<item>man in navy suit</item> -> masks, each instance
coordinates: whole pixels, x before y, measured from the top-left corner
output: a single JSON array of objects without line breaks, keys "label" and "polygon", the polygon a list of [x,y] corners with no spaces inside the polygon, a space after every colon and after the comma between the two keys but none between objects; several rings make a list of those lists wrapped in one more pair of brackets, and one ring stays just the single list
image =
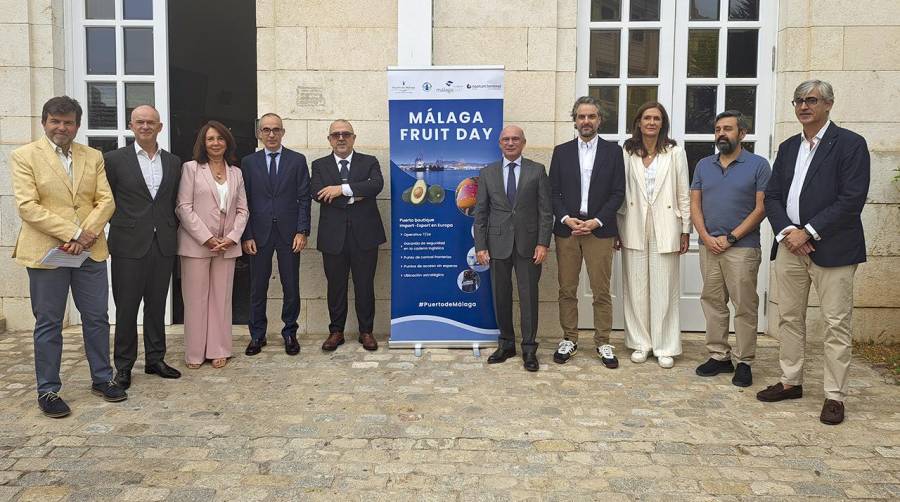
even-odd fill
[{"label": "man in navy suit", "polygon": [[251,340],[245,352],[247,356],[257,355],[266,344],[267,317],[266,312],[268,283],[271,275],[273,254],[277,255],[279,276],[283,290],[282,319],[284,326],[281,331],[285,344],[285,350],[288,355],[297,355],[300,349],[296,336],[299,311],[299,253],[305,248],[310,230],[310,176],[304,155],[283,147],[282,142],[285,132],[281,118],[273,113],[267,113],[260,118],[257,134],[265,148],[243,158],[241,164],[250,215],[242,240],[243,252],[250,256],[251,284],[251,309],[249,321]]},{"label": "man in navy suit", "polygon": [[858,264],[867,260],[861,215],[870,183],[870,156],[864,138],[831,122],[828,116],[835,100],[831,84],[817,79],[802,82],[795,90],[792,101],[796,115],[803,128],[802,133],[789,138],[780,145],[765,196],[766,215],[777,234],[771,257],[775,261],[774,272],[778,294],[778,336],[780,344],[781,381],[756,394],[760,401],[771,402],[802,397],[802,390],[807,303],[810,284],[814,284],[819,296],[824,327],[824,386],[825,400],[819,420],[826,424],[835,425],[843,422],[851,351],[851,319],[853,304],[853,278]]},{"label": "man in navy suit", "polygon": [[564,338],[559,344],[553,361],[563,365],[576,353],[578,337],[578,306],[577,293],[582,263],[586,265],[593,295],[594,340],[597,355],[605,367],[612,369],[618,367],[618,362],[608,338],[612,327],[612,306],[610,288],[615,238],[618,234],[616,213],[622,204],[625,194],[625,171],[622,150],[616,143],[604,141],[598,134],[601,122],[600,105],[593,97],[583,96],[576,100],[571,114],[578,137],[555,147],[551,161],[549,173],[553,206],[559,288],[559,316]]}]

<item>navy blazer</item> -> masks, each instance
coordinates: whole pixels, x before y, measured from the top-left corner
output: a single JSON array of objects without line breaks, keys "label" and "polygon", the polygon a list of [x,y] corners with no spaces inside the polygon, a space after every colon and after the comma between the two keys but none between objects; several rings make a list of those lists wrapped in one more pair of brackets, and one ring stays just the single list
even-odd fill
[{"label": "navy blazer", "polygon": [[291,244],[296,233],[309,235],[311,202],[310,189],[310,177],[305,155],[283,147],[277,171],[277,187],[272,187],[269,181],[268,160],[264,149],[245,156],[240,163],[248,202],[249,220],[241,240],[255,240],[258,247],[268,244],[274,227],[285,243]]},{"label": "navy blazer", "polygon": [[[616,144],[598,138],[588,197],[588,219],[597,218],[603,224],[591,232],[597,237],[613,237],[618,236],[616,212],[621,206],[625,196],[625,167],[621,148]],[[554,219],[553,234],[562,237],[569,237],[572,229],[559,221],[565,216],[579,218],[581,202],[581,175],[578,138],[556,146],[552,155],[549,172]]]},{"label": "navy blazer", "polygon": [[[317,199],[321,203],[318,228],[317,249],[327,254],[338,254],[343,252],[348,225],[359,248],[366,250],[376,248],[387,240],[377,203],[376,198],[383,188],[384,182],[378,160],[373,156],[354,151],[349,169],[349,185],[354,195],[355,202],[348,205],[349,197],[342,195],[327,203]],[[312,192],[314,197],[323,188],[327,186],[341,185],[340,173],[333,152],[312,162]]]},{"label": "navy blazer", "polygon": [[[861,213],[865,204],[870,182],[870,157],[865,139],[856,133],[838,126],[831,122],[815,152],[806,175],[800,196],[800,227],[810,224],[821,239],[811,242],[815,249],[810,255],[811,260],[820,267],[835,267],[866,262],[866,251]],[[786,205],[801,141],[802,134],[798,134],[782,142],[773,165],[773,172],[765,193],[765,210],[771,225],[776,234],[792,224],[786,213]],[[773,243],[771,259],[775,259],[779,246],[777,241]]]}]

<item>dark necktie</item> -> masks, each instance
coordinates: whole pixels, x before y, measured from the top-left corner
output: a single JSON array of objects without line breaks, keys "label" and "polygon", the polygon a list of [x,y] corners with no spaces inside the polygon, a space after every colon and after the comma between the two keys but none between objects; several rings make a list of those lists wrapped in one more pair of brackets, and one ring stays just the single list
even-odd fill
[{"label": "dark necktie", "polygon": [[342,183],[347,183],[349,180],[349,166],[348,168],[349,162],[346,160],[340,160],[340,174]]},{"label": "dark necktie", "polygon": [[274,190],[276,186],[277,182],[277,169],[276,158],[278,154],[277,152],[273,152],[268,154],[270,158],[269,165],[269,181],[272,188]]},{"label": "dark necktie", "polygon": [[511,205],[515,205],[516,193],[516,180],[515,169],[517,165],[514,161],[508,165],[508,172],[507,185],[506,190],[508,199]]}]

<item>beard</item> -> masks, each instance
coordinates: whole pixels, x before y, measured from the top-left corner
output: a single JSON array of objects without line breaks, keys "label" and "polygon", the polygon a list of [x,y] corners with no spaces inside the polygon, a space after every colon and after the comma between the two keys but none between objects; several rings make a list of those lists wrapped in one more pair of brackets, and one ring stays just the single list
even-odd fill
[{"label": "beard", "polygon": [[733,153],[737,147],[738,143],[738,140],[731,140],[727,138],[719,138],[716,142],[716,147],[719,152],[727,155]]}]

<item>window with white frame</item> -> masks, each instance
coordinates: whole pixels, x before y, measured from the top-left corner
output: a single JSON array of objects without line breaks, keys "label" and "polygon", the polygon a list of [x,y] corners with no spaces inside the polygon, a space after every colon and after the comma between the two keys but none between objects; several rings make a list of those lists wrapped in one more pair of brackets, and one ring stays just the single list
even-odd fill
[{"label": "window with white frame", "polygon": [[713,121],[716,114],[726,109],[737,109],[746,115],[752,127],[744,143],[747,148],[768,158],[771,143],[774,71],[772,66],[777,2],[757,0],[579,0],[577,76],[578,93],[591,95],[601,100],[604,118],[600,133],[604,138],[621,142],[631,135],[631,125],[638,107],[645,102],[655,100],[667,107],[671,121],[670,135],[684,145],[692,169],[699,159],[715,152],[712,136]]},{"label": "window with white frame", "polygon": [[[102,151],[112,150],[133,143],[133,135],[128,127],[131,110],[142,104],[150,104],[158,108],[164,123],[168,115],[168,81],[165,0],[74,0],[67,3],[71,46],[71,79],[69,83],[70,94],[81,102],[84,112],[79,140]],[[160,145],[168,148],[168,132],[165,128],[159,138]]]}]

